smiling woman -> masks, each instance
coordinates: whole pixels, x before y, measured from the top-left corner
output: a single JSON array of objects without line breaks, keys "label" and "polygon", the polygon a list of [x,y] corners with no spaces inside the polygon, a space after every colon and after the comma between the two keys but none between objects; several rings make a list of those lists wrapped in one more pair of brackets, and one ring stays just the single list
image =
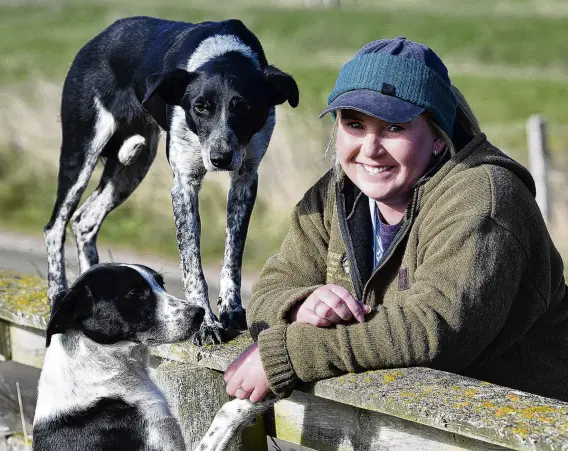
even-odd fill
[{"label": "smiling woman", "polygon": [[336,115],[335,141],[336,165],[311,188],[295,208],[288,233],[278,254],[268,260],[255,285],[246,316],[255,342],[226,371],[227,393],[256,402],[270,391],[285,396],[300,382],[309,382],[346,373],[398,367],[426,366],[568,401],[568,299],[561,258],[551,240],[535,199],[535,183],[527,170],[488,142],[463,96],[452,86],[446,66],[429,47],[400,37],[368,43],[341,70],[324,112]]},{"label": "smiling woman", "polygon": [[444,147],[444,141],[433,134],[426,119],[420,115],[408,122],[397,124],[389,123],[357,111],[346,109],[340,111],[336,143],[337,158],[347,177],[360,188],[363,193],[376,202],[382,215],[389,224],[399,223],[412,197],[411,187],[426,171],[433,157],[438,155]]}]

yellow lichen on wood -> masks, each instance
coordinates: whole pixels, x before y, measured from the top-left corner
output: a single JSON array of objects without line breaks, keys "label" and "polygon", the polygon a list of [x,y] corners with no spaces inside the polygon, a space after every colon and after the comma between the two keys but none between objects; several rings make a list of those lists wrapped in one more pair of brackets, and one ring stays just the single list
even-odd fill
[{"label": "yellow lichen on wood", "polygon": [[507,398],[511,400],[517,402],[518,400],[519,402],[521,398],[517,395],[513,394],[509,394],[508,396],[507,394]]},{"label": "yellow lichen on wood", "polygon": [[496,410],[495,414],[499,417],[509,414],[517,413],[518,411],[518,409],[516,409],[508,407],[501,407]]},{"label": "yellow lichen on wood", "polygon": [[467,401],[463,402],[457,403],[453,406],[456,408],[458,408],[469,407],[471,403]]},{"label": "yellow lichen on wood", "polygon": [[399,391],[399,396],[407,398],[413,398],[411,399],[418,398],[418,395],[415,393],[414,393],[407,391]]},{"label": "yellow lichen on wood", "polygon": [[547,422],[551,421],[550,417],[560,412],[556,408],[544,406],[536,406],[538,407],[533,407],[522,409],[521,414],[522,418],[532,419],[536,419]]},{"label": "yellow lichen on wood", "polygon": [[35,276],[24,276],[15,272],[9,271],[0,271],[0,308],[5,314],[22,315],[32,315],[47,318],[49,314],[49,304],[47,300],[47,288],[45,280]]},{"label": "yellow lichen on wood", "polygon": [[390,372],[382,375],[383,377],[383,382],[386,384],[392,383],[396,381],[400,377],[404,375],[404,373],[400,371],[392,371]]},{"label": "yellow lichen on wood", "polygon": [[474,398],[478,391],[474,389],[468,389],[463,392],[466,397],[470,398]]},{"label": "yellow lichen on wood", "polygon": [[521,408],[506,406],[496,409],[495,414],[500,417],[505,415],[512,414],[518,415],[524,419],[533,420],[538,420],[547,423],[555,420],[556,415],[566,415],[568,409],[562,409],[562,411],[556,408],[547,406],[538,406]]},{"label": "yellow lichen on wood", "polygon": [[512,432],[516,434],[522,436],[520,437],[526,438],[528,437],[529,431],[527,428],[523,427],[516,427],[512,429]]}]

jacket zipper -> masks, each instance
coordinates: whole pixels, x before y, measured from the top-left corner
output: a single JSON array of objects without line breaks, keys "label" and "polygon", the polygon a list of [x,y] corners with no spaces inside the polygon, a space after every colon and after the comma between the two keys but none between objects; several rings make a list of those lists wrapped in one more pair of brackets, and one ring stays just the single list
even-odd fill
[{"label": "jacket zipper", "polygon": [[339,183],[337,186],[336,196],[341,200],[338,203],[338,213],[340,229],[344,241],[346,245],[347,256],[351,270],[351,276],[358,300],[363,300],[362,296],[364,290],[356,260],[354,256],[353,246],[347,223],[347,217],[345,213],[345,199],[343,191]]},{"label": "jacket zipper", "polygon": [[366,282],[363,288],[362,298],[360,298],[364,303],[368,305],[366,301],[369,285],[374,276],[381,270],[392,256],[399,245],[401,243],[408,233],[414,220],[415,212],[418,201],[419,192],[420,188],[417,188],[414,193],[413,200],[410,207],[410,211],[408,218],[403,227],[398,233],[395,241],[389,247],[385,256],[379,266],[374,270],[369,278]]}]

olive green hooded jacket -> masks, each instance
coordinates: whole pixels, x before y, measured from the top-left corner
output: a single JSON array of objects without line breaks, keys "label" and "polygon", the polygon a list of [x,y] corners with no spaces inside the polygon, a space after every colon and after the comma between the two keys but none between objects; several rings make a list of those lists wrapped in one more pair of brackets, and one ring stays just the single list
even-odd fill
[{"label": "olive green hooded jacket", "polygon": [[[562,260],[552,242],[535,199],[534,181],[527,170],[493,146],[480,134],[417,186],[399,232],[377,269],[373,272],[372,227],[367,197],[346,177],[338,177],[331,170],[308,191],[293,212],[289,231],[278,254],[269,259],[254,287],[247,311],[251,334],[258,340],[261,359],[272,390],[278,394],[286,394],[299,382],[308,382],[352,372],[399,367],[424,366],[461,374],[510,387],[568,401],[568,292],[564,281]],[[318,287],[328,283],[341,285],[373,309],[363,323],[340,324],[327,328],[289,322],[289,311]]]}]

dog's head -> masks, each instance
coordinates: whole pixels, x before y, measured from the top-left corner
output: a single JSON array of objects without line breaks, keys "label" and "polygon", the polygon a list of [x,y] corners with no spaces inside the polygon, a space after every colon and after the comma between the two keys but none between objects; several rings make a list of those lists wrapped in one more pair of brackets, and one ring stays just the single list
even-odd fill
[{"label": "dog's head", "polygon": [[[146,90],[142,103],[164,129],[171,131],[172,117],[166,117],[166,105],[179,105],[185,113],[183,128],[197,136],[201,147],[204,166],[208,171],[223,170],[233,171],[239,169],[247,147],[253,136],[263,128],[267,121],[271,108],[286,101],[294,108],[299,104],[299,93],[297,85],[291,76],[270,65],[261,70],[249,59],[237,52],[229,52],[202,65],[194,72],[177,69],[149,77],[146,81]],[[179,138],[189,140],[181,135]]]},{"label": "dog's head", "polygon": [[205,313],[204,309],[170,295],[165,291],[163,278],[160,274],[145,266],[113,263],[95,265],[80,276],[70,288],[58,294],[54,300],[52,311],[46,334],[46,346],[49,346],[52,335],[70,330],[78,330],[96,342],[103,344],[111,344],[123,341],[129,341],[152,345],[180,341],[188,338],[199,329]]}]

